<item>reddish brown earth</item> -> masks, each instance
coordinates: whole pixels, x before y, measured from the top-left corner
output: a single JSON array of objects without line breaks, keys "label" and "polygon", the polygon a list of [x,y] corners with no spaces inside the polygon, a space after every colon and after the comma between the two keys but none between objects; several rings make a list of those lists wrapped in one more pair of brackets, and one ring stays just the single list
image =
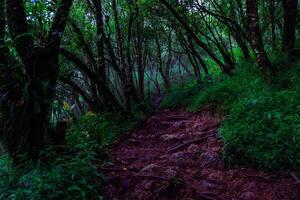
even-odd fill
[{"label": "reddish brown earth", "polygon": [[299,184],[294,183],[296,177],[292,178],[290,173],[279,172],[277,173],[270,173],[259,171],[249,167],[226,167],[220,155],[222,146],[220,140],[217,136],[217,129],[220,122],[220,118],[207,111],[204,111],[192,114],[179,110],[175,111],[167,110],[163,110],[150,118],[140,129],[135,131],[118,143],[112,151],[112,158],[114,161],[114,165],[106,166],[102,168],[107,178],[107,183],[105,187],[105,193],[106,199],[113,200],[221,200],[229,199],[234,200],[300,200]]}]

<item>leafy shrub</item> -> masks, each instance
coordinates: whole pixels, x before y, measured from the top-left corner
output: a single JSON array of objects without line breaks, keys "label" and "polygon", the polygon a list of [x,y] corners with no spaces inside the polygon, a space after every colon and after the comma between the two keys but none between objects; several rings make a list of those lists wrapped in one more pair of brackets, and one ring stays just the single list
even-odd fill
[{"label": "leafy shrub", "polygon": [[68,145],[75,145],[79,143],[95,143],[99,145],[102,150],[109,145],[115,141],[120,135],[120,133],[125,133],[137,126],[141,121],[145,120],[152,110],[148,105],[142,104],[138,104],[133,106],[132,111],[132,116],[127,118],[117,113],[96,114],[91,112],[89,112],[82,116],[79,120],[75,121],[73,125],[69,130],[67,134],[67,141]]},{"label": "leafy shrub", "polygon": [[[1,158],[0,165],[0,199],[7,200],[35,200],[44,199],[67,199],[73,200],[78,199],[82,200],[87,199],[102,199],[101,192],[101,188],[103,181],[103,177],[94,164],[96,157],[95,153],[92,148],[95,148],[95,146],[81,144],[77,146],[74,154],[62,155],[48,163],[48,166],[34,166],[29,164],[27,169],[18,170],[11,168],[9,160],[6,156]],[[45,156],[49,156],[50,151],[47,151]]]},{"label": "leafy shrub", "polygon": [[0,155],[0,200],[29,200],[52,199],[77,200],[75,199],[86,200],[100,200],[104,198],[101,195],[101,190],[104,178],[97,166],[102,164],[104,161],[99,159],[98,153],[105,150],[107,146],[114,142],[118,137],[121,132],[125,132],[129,129],[136,125],[137,121],[145,119],[145,115],[140,112],[142,105],[136,105],[134,116],[132,120],[125,120],[117,113],[97,114],[89,112],[84,115],[79,119],[74,121],[71,127],[67,132],[67,145],[63,147],[64,152],[57,154],[57,149],[50,148],[43,152],[42,156],[43,160],[39,165],[29,163],[25,165],[26,169],[11,168],[11,162],[7,155]]},{"label": "leafy shrub", "polygon": [[299,156],[300,146],[300,136],[299,132],[300,124],[300,108],[299,103],[295,102],[293,94],[295,92],[285,92],[287,91],[277,92],[272,91],[267,93],[263,96],[259,94],[245,97],[236,102],[229,112],[230,113],[220,128],[220,134],[223,139],[225,146],[224,153],[225,159],[231,163],[241,162],[242,163],[250,163],[258,167],[269,169],[292,168],[299,168],[300,160]]},{"label": "leafy shrub", "polygon": [[70,145],[75,145],[81,143],[90,143],[88,142],[96,143],[100,145],[104,146],[111,143],[115,139],[116,139],[118,135],[121,131],[121,121],[116,119],[112,114],[97,114],[89,112],[84,115],[77,121],[76,121],[67,134],[67,143]]},{"label": "leafy shrub", "polygon": [[67,145],[62,153],[58,155],[56,149],[49,149],[43,152],[43,162],[38,166],[28,163],[26,169],[15,169],[11,167],[10,159],[6,156],[2,156],[0,160],[0,199],[7,200],[20,200],[59,199],[74,200],[78,199],[82,200],[87,199],[103,199],[101,195],[101,189],[104,179],[96,164],[104,161],[98,159],[97,153],[107,145],[113,142],[121,131],[121,127],[116,118],[111,114],[98,115],[93,113],[88,113],[73,124],[67,133]]},{"label": "leafy shrub", "polygon": [[165,97],[160,106],[163,107],[175,108],[182,107],[186,107],[193,99],[198,94],[199,90],[199,85],[195,82],[197,81],[193,81],[186,83],[183,88],[182,89],[180,85],[176,86],[171,90],[170,94]]},{"label": "leafy shrub", "polygon": [[221,105],[223,105],[218,108],[220,110],[226,109],[224,107],[228,106],[235,97],[237,93],[236,92],[236,85],[231,80],[227,78],[227,79],[223,80],[218,84],[213,83],[204,88],[203,89],[190,105],[187,107],[189,111],[195,111],[201,106],[206,104]]},{"label": "leafy shrub", "polygon": [[220,134],[225,144],[224,153],[225,159],[230,163],[250,163],[258,167],[268,169],[295,169],[300,167],[300,160],[299,156],[300,144],[300,111],[299,96],[300,98],[299,66],[294,66],[288,71],[285,65],[284,70],[280,71],[274,81],[273,87],[255,82],[251,83],[252,86],[245,86],[243,91],[241,90],[238,98],[229,107],[228,116],[220,129]]}]

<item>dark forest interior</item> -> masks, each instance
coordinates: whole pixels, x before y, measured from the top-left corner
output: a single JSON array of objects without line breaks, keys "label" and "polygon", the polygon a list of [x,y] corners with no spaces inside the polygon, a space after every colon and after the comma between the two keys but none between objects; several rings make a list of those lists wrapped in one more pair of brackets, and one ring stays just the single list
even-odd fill
[{"label": "dark forest interior", "polygon": [[0,0],[0,199],[7,200],[97,200],[225,200],[300,200],[300,16],[298,0],[46,0]]}]

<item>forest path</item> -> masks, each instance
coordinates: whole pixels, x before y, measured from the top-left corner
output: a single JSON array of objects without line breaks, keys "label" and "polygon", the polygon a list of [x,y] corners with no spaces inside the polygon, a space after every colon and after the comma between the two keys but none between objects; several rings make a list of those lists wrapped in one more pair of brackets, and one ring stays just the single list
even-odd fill
[{"label": "forest path", "polygon": [[300,199],[299,185],[295,184],[289,173],[269,173],[258,171],[249,167],[243,167],[227,168],[220,156],[222,145],[217,136],[217,129],[221,119],[208,111],[203,110],[193,114],[180,110],[162,110],[154,115],[140,128],[134,131],[118,143],[116,144],[111,153],[114,164],[109,166],[101,167],[107,178],[107,183],[105,187],[105,193],[106,199],[113,200],[218,200],[283,200]]}]

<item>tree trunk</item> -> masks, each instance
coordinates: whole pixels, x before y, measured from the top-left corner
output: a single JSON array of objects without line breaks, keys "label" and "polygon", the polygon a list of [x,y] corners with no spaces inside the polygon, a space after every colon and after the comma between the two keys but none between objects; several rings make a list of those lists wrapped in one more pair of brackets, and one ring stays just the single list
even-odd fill
[{"label": "tree trunk", "polygon": [[250,53],[248,47],[246,43],[246,40],[242,38],[241,34],[237,33],[235,34],[233,34],[233,36],[238,45],[242,51],[245,59],[249,59],[250,57]]},{"label": "tree trunk", "polygon": [[270,76],[267,74],[271,73],[271,76],[275,71],[270,62],[265,51],[261,34],[259,26],[258,5],[257,0],[247,0],[247,16],[249,33],[252,47],[256,56],[257,63],[259,64],[260,70],[261,73],[263,78],[269,78],[266,76]]},{"label": "tree trunk", "polygon": [[165,76],[167,83],[167,84],[170,89],[171,85],[170,76],[170,71],[173,59],[172,38],[172,33],[170,30],[168,37],[168,44],[167,42],[168,48],[168,55],[166,65],[165,72]]},{"label": "tree trunk", "polygon": [[157,37],[156,36],[155,41],[157,49],[157,55],[156,53],[158,62],[159,67],[158,65],[158,70],[160,73],[163,80],[165,89],[168,90],[170,89],[171,85],[169,80],[168,75],[165,74],[164,67],[163,68],[164,64],[162,57],[161,58],[162,53],[161,46]]},{"label": "tree trunk", "polygon": [[5,28],[6,24],[4,8],[4,0],[0,0],[0,73],[2,74],[3,67],[6,67],[8,63],[8,49],[5,45]]},{"label": "tree trunk", "polygon": [[275,11],[276,7],[275,3],[277,2],[274,1],[270,1],[269,11],[270,15],[271,25],[271,40],[273,49],[276,48],[276,39],[277,41],[276,35],[276,31],[275,27],[276,29],[275,15]]},{"label": "tree trunk", "polygon": [[127,48],[125,48],[127,55],[127,67],[125,64],[126,69],[125,70],[126,76],[128,80],[128,91],[129,89],[128,95],[130,99],[131,103],[136,104],[139,102],[138,96],[137,95],[135,86],[134,81],[134,61],[132,60],[131,53],[132,52],[130,47],[132,42],[133,23],[134,21],[134,13],[133,13],[131,8],[131,4],[129,4],[130,8],[130,14],[128,23],[127,40],[127,44],[124,46]]},{"label": "tree trunk", "polygon": [[102,1],[97,0],[93,0],[93,3],[95,8],[95,12],[97,28],[97,43],[98,61],[98,67],[97,71],[99,72],[99,76],[102,83],[105,84],[106,82],[106,67],[104,53],[104,26],[103,22],[102,5]]},{"label": "tree trunk", "polygon": [[144,100],[144,71],[142,55],[143,42],[142,39],[142,16],[140,16],[140,12],[138,3],[137,1],[136,10],[137,20],[136,20],[137,38],[137,56],[138,74],[138,81],[139,95],[142,100]]},{"label": "tree trunk", "polygon": [[[29,30],[24,9],[23,0],[9,0],[6,5],[7,11],[7,17],[9,30],[15,42],[17,52],[25,66],[26,81],[19,87],[19,92],[24,90],[26,94],[21,99],[18,106],[10,103],[5,105],[15,109],[11,110],[12,114],[16,115],[17,119],[11,118],[8,119],[10,126],[5,129],[11,141],[6,141],[8,144],[8,150],[13,159],[16,164],[20,160],[19,155],[27,154],[28,158],[38,160],[40,150],[44,147],[44,139],[49,129],[49,119],[52,102],[54,98],[56,90],[56,83],[58,76],[58,61],[59,47],[61,42],[62,34],[66,26],[68,14],[72,4],[72,0],[67,0],[63,1],[57,10],[52,25],[50,29],[45,47],[34,47],[34,43],[33,39],[29,34]],[[11,93],[17,93],[18,91],[7,91]],[[3,76],[9,76],[8,73]]]},{"label": "tree trunk", "polygon": [[22,36],[15,41],[15,46],[18,53],[25,65],[29,58],[34,46],[34,43],[32,38],[29,34],[29,30],[28,25],[26,19],[23,0],[10,0],[6,2],[7,6],[7,12],[6,10],[7,18],[7,22],[12,38],[17,38],[18,36]]},{"label": "tree trunk", "polygon": [[283,41],[283,45],[282,47],[284,52],[288,52],[290,56],[294,56],[293,55],[295,48],[295,38],[296,26],[297,12],[298,0],[282,0],[282,3],[284,11],[284,28]]},{"label": "tree trunk", "polygon": [[117,42],[119,50],[120,64],[121,72],[122,76],[121,81],[122,79],[124,93],[126,110],[129,111],[131,110],[132,99],[131,96],[131,87],[128,78],[128,71],[126,68],[126,66],[124,54],[124,39],[122,35],[120,26],[119,21],[118,11],[117,9],[116,0],[112,0],[112,7],[115,24],[116,31],[117,35]]}]

